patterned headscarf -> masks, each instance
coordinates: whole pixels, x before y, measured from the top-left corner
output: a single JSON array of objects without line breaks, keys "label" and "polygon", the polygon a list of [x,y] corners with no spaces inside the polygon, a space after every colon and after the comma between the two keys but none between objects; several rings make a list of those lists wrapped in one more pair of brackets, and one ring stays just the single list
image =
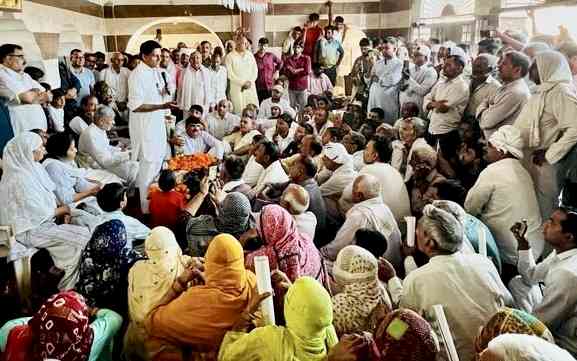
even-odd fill
[{"label": "patterned headscarf", "polygon": [[225,198],[219,209],[219,216],[215,218],[215,226],[219,233],[227,233],[232,235],[237,238],[249,229],[251,212],[251,207],[250,202],[244,194],[237,192],[230,192]]},{"label": "patterned headscarf", "polygon": [[494,315],[483,328],[475,341],[476,352],[479,353],[486,349],[490,341],[502,334],[524,334],[538,336],[550,342],[554,343],[554,339],[551,333],[543,323],[532,315],[520,310],[508,308],[503,308]]},{"label": "patterned headscarf", "polygon": [[340,251],[333,266],[333,275],[337,283],[343,287],[342,292],[332,297],[334,313],[334,324],[338,334],[345,334],[360,333],[364,331],[373,332],[369,324],[371,313],[378,304],[386,305],[387,311],[391,311],[391,302],[385,290],[378,280],[378,261],[370,252],[359,246],[352,245],[344,248]]},{"label": "patterned headscarf", "polygon": [[118,220],[111,220],[98,226],[95,230],[81,257],[79,281],[76,287],[86,298],[89,305],[97,305],[102,308],[101,301],[106,305],[112,302],[116,302],[115,297],[121,289],[125,286],[123,282],[126,278],[129,266],[141,257],[138,253],[124,248],[127,242],[127,234],[126,229],[122,221]]},{"label": "patterned headscarf", "polygon": [[377,348],[380,356],[377,360],[396,361],[429,361],[434,360],[439,349],[439,345],[432,328],[426,320],[413,311],[408,309],[399,309],[388,314],[378,327],[374,337]]},{"label": "patterned headscarf", "polygon": [[46,359],[57,359],[61,361],[81,361],[88,360],[94,336],[89,323],[89,310],[82,296],[74,291],[67,291],[52,296],[40,309],[29,322],[29,326],[34,339],[32,360],[39,361]]},{"label": "patterned headscarf", "polygon": [[258,250],[249,254],[246,259],[247,268],[254,269],[254,257],[264,255],[268,257],[271,269],[278,269],[287,274],[292,283],[301,276],[309,276],[326,285],[326,276],[320,255],[314,244],[307,236],[300,234],[296,226],[294,219],[287,210],[278,205],[267,205],[262,211],[256,221],[257,225],[257,231],[264,245]]}]

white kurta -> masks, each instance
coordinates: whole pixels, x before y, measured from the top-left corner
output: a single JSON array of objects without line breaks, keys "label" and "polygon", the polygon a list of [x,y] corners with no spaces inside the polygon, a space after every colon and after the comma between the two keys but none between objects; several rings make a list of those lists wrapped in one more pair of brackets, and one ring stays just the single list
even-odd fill
[{"label": "white kurta", "polygon": [[[236,51],[233,51],[226,56],[225,62],[230,82],[230,87],[229,91],[230,99],[233,104],[234,112],[240,114],[245,107],[249,104],[259,105],[255,82],[258,75],[258,68],[254,56],[249,50],[241,54]],[[251,86],[249,89],[241,90],[242,86],[247,82],[251,82]]]},{"label": "white kurta", "polygon": [[458,252],[452,255],[432,257],[428,264],[410,273],[404,280],[400,300],[399,307],[412,309],[430,321],[435,319],[432,306],[439,304],[443,305],[447,320],[453,336],[458,355],[461,360],[472,360],[475,355],[474,349],[475,339],[480,329],[501,307],[513,305],[512,296],[502,282],[494,265],[488,258],[480,255]]},{"label": "white kurta", "polygon": [[272,105],[278,105],[281,109],[283,113],[289,113],[294,119],[296,116],[296,111],[290,106],[290,102],[286,100],[281,98],[278,103],[273,103],[272,98],[267,99],[263,100],[260,106],[259,111],[259,115],[258,113],[259,118],[270,118],[272,115]]},{"label": "white kurta", "polygon": [[429,132],[434,135],[446,134],[458,128],[469,100],[469,87],[461,75],[453,79],[449,80],[441,78],[433,88],[430,93],[425,96],[423,104],[423,111],[427,112],[426,107],[432,101],[438,101],[447,100],[446,104],[449,108],[448,113],[441,113],[434,109],[430,112],[429,117],[430,121],[429,126]]},{"label": "white kurta", "polygon": [[227,99],[226,95],[226,91],[228,83],[228,75],[226,67],[220,65],[219,70],[209,69],[210,80],[209,97],[209,106],[216,106],[217,103],[222,100]]},{"label": "white kurta", "polygon": [[247,184],[252,187],[256,185],[264,169],[260,164],[256,162],[254,156],[251,156],[246,164],[245,169],[242,176],[242,180]]},{"label": "white kurta", "polygon": [[136,180],[136,176],[138,171],[138,162],[130,160],[130,153],[127,151],[122,151],[115,147],[111,146],[106,132],[95,125],[96,124],[92,124],[81,133],[78,144],[78,149],[80,153],[89,157],[96,162],[99,167],[109,171],[121,178],[128,183],[132,183]]},{"label": "white kurta", "polygon": [[528,221],[527,239],[537,256],[541,255],[544,245],[541,230],[542,221],[533,182],[528,172],[517,159],[503,159],[488,166],[479,176],[476,183],[468,192],[464,206],[466,212],[478,218],[489,227],[497,243],[503,262],[512,265],[517,264],[517,242],[510,229],[512,225],[524,219]]},{"label": "white kurta", "polygon": [[229,135],[235,128],[240,126],[240,117],[233,113],[227,112],[222,119],[219,115],[216,111],[209,114],[206,118],[207,131],[212,135],[221,141],[226,135]]},{"label": "white kurta", "polygon": [[159,110],[151,112],[133,112],[143,104],[163,104],[160,74],[152,68],[142,62],[133,70],[129,78],[129,90],[128,107],[130,111],[130,119],[129,126],[131,141],[132,160],[139,160],[140,164],[137,179],[137,185],[140,191],[141,206],[144,213],[148,213],[148,204],[147,195],[149,186],[162,167],[162,163],[168,153],[168,146],[165,119],[166,110]]},{"label": "white kurta", "polygon": [[[577,329],[577,293],[573,291],[577,288],[577,249],[572,249],[559,254],[555,250],[544,260],[536,265],[532,251],[519,251],[519,257],[518,270],[525,284],[536,286],[543,282],[545,286],[542,290],[542,296],[538,301],[531,305],[533,307],[527,311],[533,314],[549,328],[555,337],[557,344],[573,354],[577,355],[577,339],[574,334]],[[515,295],[515,288],[511,287],[514,295]]]},{"label": "white kurta", "polygon": [[498,91],[501,86],[500,82],[491,76],[489,76],[486,81],[473,90],[470,89],[470,96],[469,101],[467,107],[465,111],[465,116],[475,118],[479,107],[483,102],[487,99],[493,98]]},{"label": "white kurta", "polygon": [[18,96],[33,89],[44,91],[43,87],[24,72],[18,73],[7,67],[0,64],[0,96],[8,98],[8,107],[12,129],[15,136],[22,132],[35,129],[47,129],[47,120],[44,112],[40,104],[22,104]]},{"label": "white kurta", "polygon": [[55,108],[51,105],[49,103],[48,107],[48,110],[53,122],[54,128],[57,132],[63,132],[65,131],[64,122],[64,109],[62,108]]},{"label": "white kurta", "polygon": [[372,76],[376,76],[379,80],[371,84],[367,109],[380,108],[385,112],[385,122],[392,125],[398,118],[399,111],[398,92],[398,86],[402,76],[403,62],[396,57],[391,59],[383,59],[376,62],[372,69]]},{"label": "white kurta", "polygon": [[258,194],[265,189],[267,185],[272,184],[285,183],[291,181],[288,177],[281,164],[280,159],[271,164],[266,168],[262,171],[256,184],[253,189],[253,193]]},{"label": "white kurta", "polygon": [[346,246],[355,244],[355,234],[358,229],[368,229],[380,232],[384,235],[387,240],[387,250],[383,256],[393,264],[398,269],[402,265],[401,248],[401,234],[397,223],[391,211],[383,202],[381,198],[373,198],[359,203],[355,205],[347,212],[345,222],[339,230],[334,240],[322,248],[321,253],[331,261],[335,261],[340,250]]},{"label": "white kurta", "polygon": [[[560,191],[557,181],[555,163],[559,162],[577,143],[577,125],[575,119],[577,111],[577,97],[571,83],[565,83],[557,85],[545,94],[536,94],[531,97],[515,121],[514,126],[520,130],[526,146],[525,164],[531,175],[535,184],[541,212],[543,218],[548,218],[552,212],[558,205],[558,199]],[[531,160],[531,153],[536,150],[546,150],[545,157],[547,162],[541,166],[537,166]],[[533,121],[542,104],[542,115],[535,125],[539,134],[539,143],[531,146]]]},{"label": "white kurta", "polygon": [[209,91],[211,78],[208,69],[201,65],[199,69],[197,70],[189,66],[185,69],[182,77],[182,81],[178,90],[177,101],[179,108],[185,112],[189,112],[192,105],[201,105],[205,111],[208,111],[208,107],[210,99],[210,93]]},{"label": "white kurta", "polygon": [[113,90],[113,97],[116,102],[126,102],[128,98],[128,79],[130,75],[130,69],[121,66],[119,73],[111,67],[109,67],[100,71],[100,75],[99,79],[106,82],[109,87]]},{"label": "white kurta", "polygon": [[[402,222],[405,216],[411,216],[410,202],[408,192],[403,178],[399,172],[389,164],[376,162],[363,167],[358,175],[368,174],[372,175],[378,179],[381,185],[381,194],[383,201],[390,209],[398,223]],[[353,206],[352,195],[353,182],[350,182],[345,189],[339,202],[342,210],[347,211]]]},{"label": "white kurta", "polygon": [[409,70],[410,70],[410,77],[407,82],[408,86],[406,90],[400,93],[399,98],[400,106],[408,102],[414,102],[422,109],[423,100],[426,94],[428,94],[437,81],[438,75],[434,67],[433,67],[428,64],[418,67],[411,63]]}]

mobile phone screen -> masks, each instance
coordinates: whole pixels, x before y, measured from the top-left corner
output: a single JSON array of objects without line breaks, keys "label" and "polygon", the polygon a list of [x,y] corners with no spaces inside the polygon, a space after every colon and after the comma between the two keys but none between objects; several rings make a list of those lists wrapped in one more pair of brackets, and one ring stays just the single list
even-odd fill
[{"label": "mobile phone screen", "polygon": [[218,166],[211,166],[209,169],[209,180],[216,180],[216,179],[218,175]]}]

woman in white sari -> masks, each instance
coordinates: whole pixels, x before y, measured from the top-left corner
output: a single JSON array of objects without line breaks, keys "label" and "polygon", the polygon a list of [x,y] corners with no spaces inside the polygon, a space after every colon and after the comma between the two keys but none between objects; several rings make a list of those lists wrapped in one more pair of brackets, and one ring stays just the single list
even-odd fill
[{"label": "woman in white sari", "polygon": [[101,188],[101,183],[88,179],[85,170],[77,167],[74,162],[77,152],[74,138],[70,135],[66,133],[56,133],[48,139],[46,146],[48,156],[43,163],[44,167],[54,183],[56,187],[55,192],[59,203],[68,205],[74,207],[79,204],[84,203],[87,211],[96,215],[102,213],[96,202],[95,196]]},{"label": "woman in white sari", "polygon": [[165,227],[155,227],[145,241],[145,250],[148,260],[139,261],[131,268],[128,278],[129,282],[128,295],[130,323],[124,338],[124,350],[126,359],[130,361],[143,360],[150,360],[149,356],[145,346],[145,342],[148,336],[144,324],[146,318],[149,312],[156,307],[171,288],[174,282],[192,262],[192,258],[188,256],[183,256],[180,248],[172,231]]},{"label": "woman in white sari", "polygon": [[29,132],[23,132],[11,140],[4,150],[3,168],[4,172],[0,185],[0,219],[0,224],[13,226],[15,230],[17,243],[11,251],[11,259],[18,258],[24,252],[23,248],[44,248],[48,250],[53,259],[56,266],[64,271],[64,275],[59,284],[60,290],[73,289],[77,280],[81,253],[90,237],[90,231],[86,228],[67,224],[57,225],[54,221],[56,217],[67,215],[71,211],[67,205],[59,206],[55,193],[56,187],[43,167],[37,162],[44,157],[45,152],[42,140],[39,135]]}]

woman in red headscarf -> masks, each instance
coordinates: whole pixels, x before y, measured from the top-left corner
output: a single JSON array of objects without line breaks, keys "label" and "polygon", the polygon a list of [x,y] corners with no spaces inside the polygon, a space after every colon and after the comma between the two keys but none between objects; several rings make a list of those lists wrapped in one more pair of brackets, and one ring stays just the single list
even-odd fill
[{"label": "woman in red headscarf", "polygon": [[[5,361],[41,361],[47,359],[56,359],[62,361],[92,361],[100,359],[112,360],[112,340],[122,325],[122,317],[113,311],[104,309],[90,309],[81,295],[73,291],[69,291],[56,294],[46,301],[37,313],[31,318],[23,318],[7,322],[0,330],[0,346]],[[94,321],[90,323],[91,317],[95,317]]]}]

